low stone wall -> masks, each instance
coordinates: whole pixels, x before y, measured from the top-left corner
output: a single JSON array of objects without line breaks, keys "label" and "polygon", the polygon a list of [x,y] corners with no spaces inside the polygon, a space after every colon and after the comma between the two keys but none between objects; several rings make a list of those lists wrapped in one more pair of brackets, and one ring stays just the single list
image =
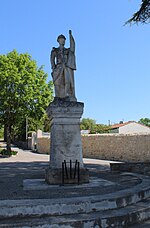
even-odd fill
[{"label": "low stone wall", "polygon": [[[142,134],[138,135],[136,134],[130,135],[108,134],[101,134],[99,135],[90,135],[82,136],[83,157],[90,158],[94,158],[111,160],[126,161],[150,161],[150,134]],[[50,143],[50,139],[48,138],[38,138],[37,143],[37,148],[38,152],[45,153],[49,153]]]},{"label": "low stone wall", "polygon": [[40,137],[42,138],[37,138],[37,151],[40,153],[49,154],[50,150],[50,138],[48,137]]},{"label": "low stone wall", "polygon": [[83,152],[83,156],[86,157],[94,158],[111,160],[126,161],[150,161],[150,134],[137,134],[128,135],[110,134],[104,134],[102,135],[93,135],[83,136],[82,138]]}]

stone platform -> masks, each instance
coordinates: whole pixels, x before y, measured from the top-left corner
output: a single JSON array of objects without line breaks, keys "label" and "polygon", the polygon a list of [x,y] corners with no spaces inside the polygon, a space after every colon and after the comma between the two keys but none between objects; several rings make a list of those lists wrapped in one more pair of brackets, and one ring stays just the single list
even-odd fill
[{"label": "stone platform", "polygon": [[[1,192],[0,197],[0,227],[6,228],[27,227],[54,228],[61,227],[65,228],[69,227],[88,228],[110,228],[135,227],[133,228],[145,227],[149,228],[150,210],[150,180],[149,176],[129,172],[111,171],[109,167],[110,162],[94,159],[84,159],[84,166],[89,169],[90,176],[91,178],[89,183],[75,186],[76,185],[65,185],[63,186],[47,185],[43,182],[45,174],[45,169],[48,165],[48,156],[34,153],[27,151],[18,150],[18,156],[0,160],[0,188]],[[42,181],[41,185],[38,181]]]},{"label": "stone platform", "polygon": [[[66,193],[69,192],[71,193],[64,197],[61,194],[61,198],[57,193],[58,198],[25,199],[21,200],[0,200],[0,227],[48,227],[52,228],[53,227],[85,227],[89,228],[94,227],[99,227],[103,228],[110,227],[128,227],[136,222],[142,221],[150,217],[150,182],[149,177],[137,174],[129,173],[121,174],[122,178],[119,177],[118,182],[114,182],[98,178],[99,177],[91,179],[91,184],[85,184],[78,186],[67,186],[57,187],[53,185],[51,187],[39,189],[40,184],[39,180],[31,181],[24,181],[24,189],[36,194],[40,190],[54,192],[62,192]],[[90,189],[91,193],[92,193],[95,187],[98,191],[103,188],[103,194],[96,193],[96,195],[92,194],[89,196],[85,196],[84,193],[85,189]],[[125,185],[122,190],[115,190],[116,185]],[[79,189],[84,195],[73,195],[71,192],[76,192],[79,194]],[[109,194],[104,190],[109,189]],[[128,181],[128,186],[125,187]],[[111,174],[113,180],[113,175]],[[30,185],[32,181],[32,186]]]},{"label": "stone platform", "polygon": [[[93,164],[89,163],[85,166],[89,169],[91,178],[89,183],[78,185],[67,185],[61,186],[51,185],[47,185],[44,180],[44,172],[46,164],[43,162],[39,164],[31,164],[31,167],[27,164],[17,164],[11,164],[11,179],[15,173],[17,174],[17,178],[26,177],[26,179],[22,179],[23,183],[23,189],[19,183],[19,180],[16,184],[15,182],[16,194],[12,194],[12,188],[11,190],[11,198],[9,195],[5,199],[1,193],[0,209],[0,227],[46,227],[52,228],[57,227],[69,228],[74,227],[85,227],[89,228],[96,227],[107,228],[116,227],[114,228],[128,227],[133,224],[138,223],[146,219],[150,218],[150,208],[149,204],[150,190],[150,180],[148,176],[127,172],[123,173],[110,171],[108,166],[98,164],[98,159],[95,165],[93,159]],[[43,178],[37,180],[37,178],[42,172]],[[2,169],[5,173],[8,170]],[[20,170],[23,170],[22,176]],[[11,189],[13,181],[10,185]],[[16,173],[16,169],[19,171]]]},{"label": "stone platform", "polygon": [[95,177],[91,177],[89,180],[89,183],[79,184],[80,185],[75,184],[71,184],[57,185],[48,185],[45,181],[45,179],[27,179],[23,181],[23,189],[26,190],[48,190],[52,191],[54,190],[63,189],[64,191],[69,188],[70,190],[77,189],[75,190],[80,189],[84,191],[85,188],[94,188],[96,187],[103,188],[107,186],[114,186],[117,184],[114,182],[110,181],[100,178]]}]

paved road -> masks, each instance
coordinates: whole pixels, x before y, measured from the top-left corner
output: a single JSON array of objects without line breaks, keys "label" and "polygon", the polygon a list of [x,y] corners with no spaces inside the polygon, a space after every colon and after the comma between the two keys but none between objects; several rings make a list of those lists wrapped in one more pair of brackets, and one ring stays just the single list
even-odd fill
[{"label": "paved road", "polygon": [[[16,156],[12,156],[8,158],[1,158],[0,156],[0,163],[2,163],[7,162],[5,163],[12,162],[48,162],[49,160],[49,155],[45,154],[41,154],[33,152],[29,150],[24,150],[17,148],[19,147],[13,146],[12,145],[12,150],[14,150],[18,151],[18,154]],[[96,159],[92,159],[84,158],[84,163],[87,164],[94,164],[101,165],[102,167],[102,169],[109,170],[110,164],[110,162],[112,163],[113,161],[109,161]],[[0,147],[4,147],[5,149],[5,143],[0,142]]]},{"label": "paved road", "polygon": [[[43,162],[41,161],[48,162],[49,160],[49,155],[43,154],[33,153],[32,151],[28,150],[24,150],[17,148],[19,147],[12,146],[12,150],[18,151],[18,154],[16,156],[12,156],[8,158],[1,158],[0,156],[0,163],[17,162]],[[0,145],[0,146],[5,148],[5,144],[1,142]]]}]

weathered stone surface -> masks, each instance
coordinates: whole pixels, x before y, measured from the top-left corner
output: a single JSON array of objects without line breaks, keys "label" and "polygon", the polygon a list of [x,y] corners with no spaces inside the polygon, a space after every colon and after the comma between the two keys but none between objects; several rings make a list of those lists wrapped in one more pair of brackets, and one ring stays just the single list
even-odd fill
[{"label": "weathered stone surface", "polygon": [[74,163],[77,159],[79,163],[80,161],[80,167],[83,167],[82,151],[82,147],[80,129],[80,119],[83,112],[83,103],[75,102],[64,101],[60,102],[55,102],[51,103],[48,109],[48,114],[51,120],[51,146],[50,150],[51,152],[50,163],[50,167],[56,169],[61,169],[62,167],[62,163],[65,159],[68,163],[71,159]]},{"label": "weathered stone surface", "polygon": [[[128,227],[133,224],[142,222],[143,221],[150,218],[150,201],[149,199],[143,202],[140,202],[134,205],[128,206],[124,208],[112,210],[103,211],[99,212],[84,213],[80,212],[76,214],[59,215],[59,216],[53,215],[55,216],[50,216],[46,214],[45,213],[43,217],[36,216],[32,217],[28,216],[22,218],[20,215],[16,220],[16,217],[12,217],[12,219],[8,218],[9,217],[5,215],[6,219],[4,217],[0,222],[0,227],[15,227],[13,228],[20,227],[43,227],[43,228],[47,227],[52,228],[56,227],[69,228],[74,228],[76,227],[81,228],[85,227],[90,228],[90,227],[101,228],[119,228]],[[43,212],[43,209],[47,209],[51,210],[52,209],[48,206],[44,208],[40,204],[40,207],[35,209],[39,212]],[[31,209],[30,210],[35,212],[34,207]],[[57,211],[59,207],[59,204],[56,208]],[[24,209],[28,209],[28,206]],[[142,227],[140,226],[134,226],[137,227]],[[28,212],[23,210],[22,210],[24,212]]]},{"label": "weathered stone surface", "polygon": [[62,163],[64,160],[69,163],[71,159],[72,163],[75,163],[77,159],[78,163],[79,162],[82,173],[80,180],[82,183],[87,182],[88,178],[87,170],[84,171],[84,168],[82,154],[82,146],[80,130],[80,119],[82,115],[83,111],[84,104],[80,102],[73,102],[66,99],[60,99],[56,98],[49,106],[47,110],[47,113],[51,121],[51,140],[50,149],[51,153],[50,158],[50,163],[49,170],[46,171],[46,179],[47,183],[51,184],[55,184],[62,183]]},{"label": "weathered stone surface", "polygon": [[[62,182],[62,169],[59,169],[50,168],[46,169],[46,172],[45,179],[48,184],[62,184],[63,180]],[[80,171],[79,178],[79,182],[80,184],[84,183],[88,183],[89,181],[89,173],[87,169],[83,168],[81,168]],[[70,172],[68,172],[68,174],[69,178],[67,179],[65,175],[64,184],[78,184],[78,180],[77,173],[76,174],[75,180],[74,178],[70,179]],[[72,174],[74,174],[74,168],[72,171]]]},{"label": "weathered stone surface", "polygon": [[50,60],[51,60],[52,71],[52,75],[55,91],[55,97],[63,98],[68,97],[69,97],[73,100],[76,101],[75,93],[74,76],[74,70],[76,70],[75,51],[75,41],[72,35],[71,29],[70,31],[69,29],[70,46],[69,48],[65,48],[65,41],[66,39],[64,35],[59,35],[57,39],[59,46],[58,48],[53,48],[51,52]]},{"label": "weathered stone surface", "polygon": [[150,175],[150,162],[128,162],[130,163],[124,162],[126,163],[110,163],[110,167],[112,171],[130,172],[138,173],[143,174]]},{"label": "weathered stone surface", "polygon": [[[110,210],[122,208],[138,203],[143,200],[149,199],[150,195],[150,179],[141,175],[129,174],[135,178],[143,178],[142,183],[134,186],[132,188],[128,188],[120,191],[113,192],[110,194],[103,194],[87,196],[77,196],[70,194],[67,199],[64,193],[61,198],[44,199],[40,199],[8,200],[0,200],[0,219],[5,218],[18,216],[22,217],[27,216],[41,216],[45,214],[50,216],[54,215],[56,216],[63,215],[76,214],[81,212],[87,214],[94,212],[102,212]],[[90,185],[91,184],[86,184],[78,186],[78,185],[73,187],[77,189],[80,188],[84,192],[85,188],[89,188],[90,186],[93,190],[95,188],[94,181],[91,187]],[[109,182],[105,184],[112,186],[116,183]],[[67,189],[66,186],[62,186],[59,188]],[[57,192],[57,188],[52,186],[51,188],[55,188]],[[71,191],[72,187],[70,190]]]},{"label": "weathered stone surface", "polygon": [[84,136],[82,137],[83,153],[83,157],[111,160],[120,161],[141,161],[143,162],[150,161],[150,134],[119,134],[96,134],[94,135],[90,135]]}]

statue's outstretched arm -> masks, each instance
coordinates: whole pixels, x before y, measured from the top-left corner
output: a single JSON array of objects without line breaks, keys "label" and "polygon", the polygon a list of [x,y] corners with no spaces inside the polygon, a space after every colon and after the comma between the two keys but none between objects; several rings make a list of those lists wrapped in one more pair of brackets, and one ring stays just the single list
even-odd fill
[{"label": "statue's outstretched arm", "polygon": [[73,52],[75,52],[75,41],[72,35],[72,31],[70,30],[69,29],[70,42],[70,50]]}]

